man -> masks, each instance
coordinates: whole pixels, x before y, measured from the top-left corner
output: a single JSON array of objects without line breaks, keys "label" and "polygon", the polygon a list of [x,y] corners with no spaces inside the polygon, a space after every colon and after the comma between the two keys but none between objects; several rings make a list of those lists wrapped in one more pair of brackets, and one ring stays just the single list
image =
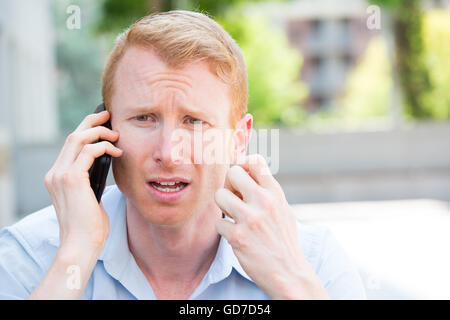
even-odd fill
[{"label": "man", "polygon": [[[280,186],[270,173],[264,158],[256,155],[245,157],[252,126],[252,115],[246,114],[247,98],[247,81],[244,59],[238,46],[218,24],[203,14],[184,11],[173,11],[148,16],[139,20],[118,38],[104,71],[102,94],[107,111],[87,116],[67,139],[57,160],[45,177],[45,184],[51,196],[53,205],[29,216],[0,233],[0,297],[5,298],[61,299],[293,299],[364,298],[364,289],[358,274],[336,242],[325,229],[298,224]],[[95,158],[105,153],[112,155],[114,177],[117,185],[106,188],[100,206],[90,188],[88,171]],[[223,161],[198,161],[195,143],[198,132],[205,134],[212,131],[231,132],[222,141]],[[113,130],[100,126],[110,118]],[[201,154],[209,146],[200,145]]]}]

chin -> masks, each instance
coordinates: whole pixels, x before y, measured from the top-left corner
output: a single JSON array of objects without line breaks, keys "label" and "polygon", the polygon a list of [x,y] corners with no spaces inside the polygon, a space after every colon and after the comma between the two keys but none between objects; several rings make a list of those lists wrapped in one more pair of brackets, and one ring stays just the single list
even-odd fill
[{"label": "chin", "polygon": [[182,225],[192,217],[192,210],[186,208],[182,206],[170,206],[158,204],[153,202],[149,204],[147,200],[147,203],[142,206],[138,206],[138,211],[143,218],[147,221],[154,225],[161,226],[174,227]]}]

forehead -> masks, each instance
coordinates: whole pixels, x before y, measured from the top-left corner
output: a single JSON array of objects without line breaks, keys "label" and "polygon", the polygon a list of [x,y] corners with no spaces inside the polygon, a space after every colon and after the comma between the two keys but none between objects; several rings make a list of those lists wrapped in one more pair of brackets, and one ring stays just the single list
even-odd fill
[{"label": "forehead", "polygon": [[112,104],[121,106],[147,104],[152,104],[157,103],[156,99],[161,98],[161,93],[170,90],[177,93],[179,100],[183,100],[184,104],[194,106],[200,108],[209,108],[213,106],[229,113],[231,105],[229,91],[229,86],[211,72],[209,65],[206,61],[196,61],[190,62],[179,68],[174,68],[168,67],[164,61],[150,49],[138,46],[134,46],[127,49],[118,65],[115,76],[114,93],[112,99]]}]

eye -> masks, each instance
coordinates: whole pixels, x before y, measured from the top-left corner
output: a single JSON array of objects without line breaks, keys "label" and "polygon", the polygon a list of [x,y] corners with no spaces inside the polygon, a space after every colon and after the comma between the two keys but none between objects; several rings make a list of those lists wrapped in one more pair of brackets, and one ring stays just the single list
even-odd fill
[{"label": "eye", "polygon": [[191,117],[187,117],[186,122],[189,124],[193,125],[197,124],[201,125],[205,122],[201,120],[196,118]]},{"label": "eye", "polygon": [[141,121],[143,122],[148,121],[153,119],[151,115],[140,115],[135,118],[137,121]]}]

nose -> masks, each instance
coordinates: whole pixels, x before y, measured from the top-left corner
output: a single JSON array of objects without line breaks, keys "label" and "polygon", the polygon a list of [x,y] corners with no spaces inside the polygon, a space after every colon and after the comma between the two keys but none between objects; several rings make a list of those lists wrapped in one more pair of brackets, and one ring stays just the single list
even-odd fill
[{"label": "nose", "polygon": [[154,161],[162,167],[170,168],[175,166],[179,163],[173,155],[174,149],[177,144],[177,141],[173,139],[176,128],[173,123],[163,123],[157,139],[158,139],[154,151],[153,155]]}]

